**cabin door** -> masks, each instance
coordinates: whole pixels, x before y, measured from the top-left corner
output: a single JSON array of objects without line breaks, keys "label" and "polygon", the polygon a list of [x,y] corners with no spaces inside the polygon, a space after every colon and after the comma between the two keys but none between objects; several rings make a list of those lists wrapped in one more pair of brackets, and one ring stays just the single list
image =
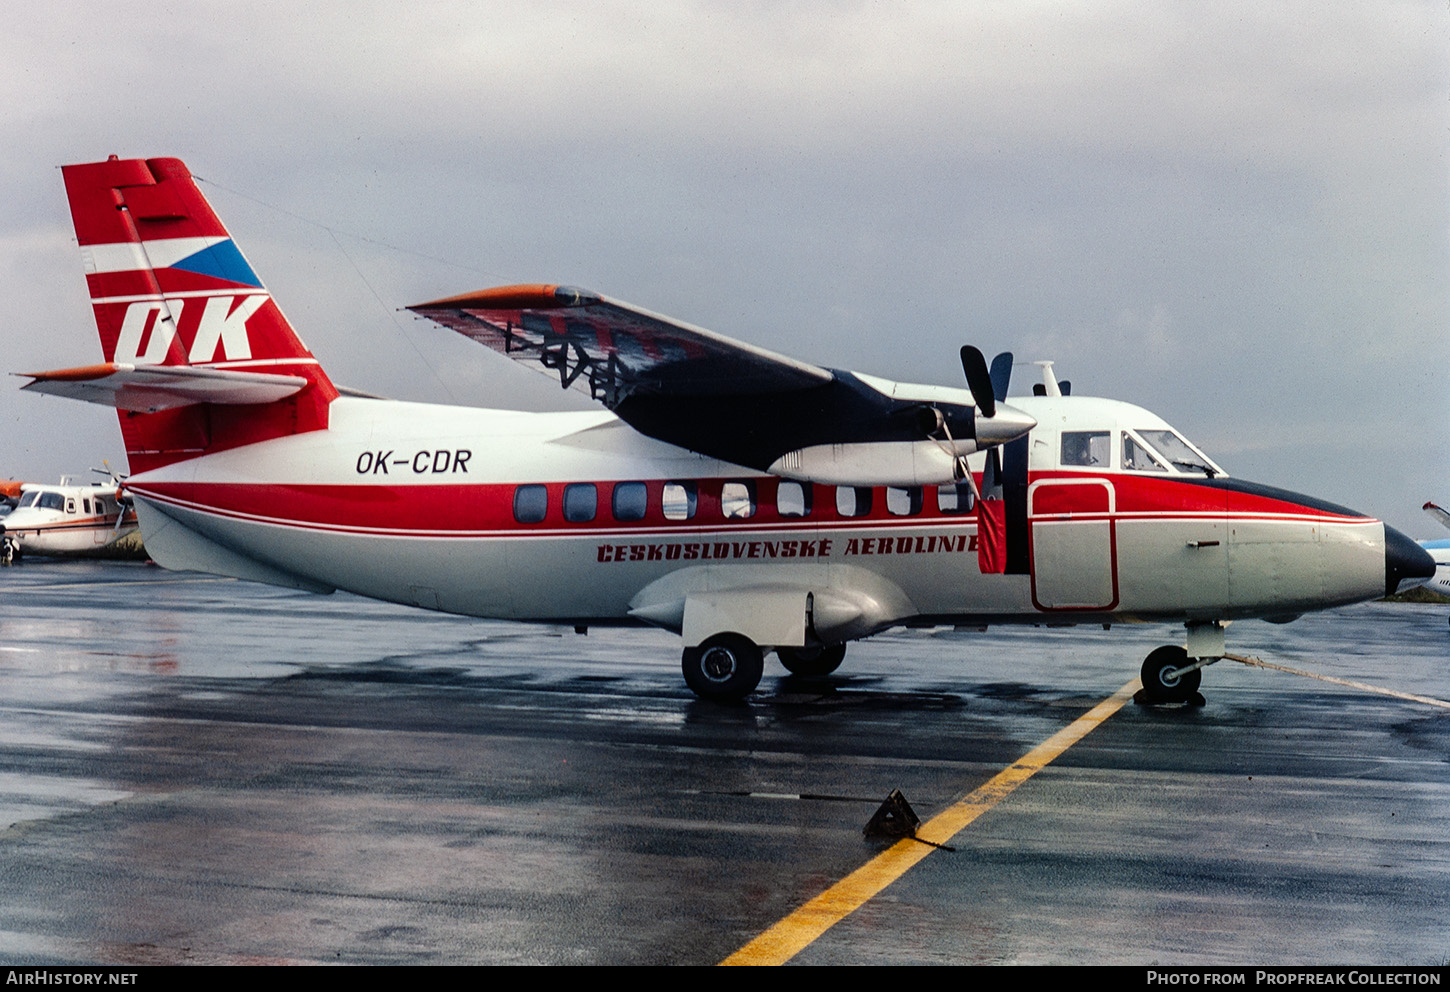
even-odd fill
[{"label": "cabin door", "polygon": [[1041,610],[1111,610],[1118,602],[1116,538],[1114,519],[1115,495],[1111,481],[1098,478],[1044,480],[1031,485],[1027,494],[1031,541],[1031,574],[1034,605]]}]

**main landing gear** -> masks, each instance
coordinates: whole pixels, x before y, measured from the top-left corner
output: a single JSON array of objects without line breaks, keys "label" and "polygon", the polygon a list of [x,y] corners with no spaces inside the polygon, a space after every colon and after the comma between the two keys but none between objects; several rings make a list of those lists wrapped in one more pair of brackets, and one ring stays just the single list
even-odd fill
[{"label": "main landing gear", "polygon": [[817,677],[827,675],[835,671],[843,661],[846,651],[846,645],[843,643],[831,645],[820,645],[797,648],[777,647],[776,652],[781,663],[791,674],[806,677]]},{"label": "main landing gear", "polygon": [[709,638],[698,646],[684,649],[682,657],[682,669],[686,683],[699,697],[719,701],[739,701],[755,689],[763,674],[763,650],[749,639],[739,634],[723,633]]},{"label": "main landing gear", "polygon": [[1224,624],[1216,622],[1187,624],[1188,647],[1164,646],[1153,650],[1143,663],[1140,676],[1143,689],[1140,701],[1150,704],[1166,704],[1185,703],[1197,706],[1205,705],[1205,701],[1199,690],[1202,668],[1221,659],[1224,654]]},{"label": "main landing gear", "polygon": [[[682,670],[686,683],[699,696],[709,700],[732,702],[742,700],[756,688],[762,676],[765,650],[742,634],[722,633],[709,638],[698,646],[684,649],[682,657]],[[784,667],[796,676],[824,676],[836,670],[845,658],[846,644],[793,647],[776,647],[775,651]]]}]

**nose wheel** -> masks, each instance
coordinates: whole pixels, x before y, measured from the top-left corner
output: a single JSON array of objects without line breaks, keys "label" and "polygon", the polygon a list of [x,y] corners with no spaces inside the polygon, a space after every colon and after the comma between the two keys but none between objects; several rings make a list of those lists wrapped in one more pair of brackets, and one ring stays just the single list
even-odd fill
[{"label": "nose wheel", "polygon": [[1195,668],[1188,671],[1183,671],[1189,664],[1188,655],[1184,648],[1176,646],[1163,646],[1150,653],[1143,664],[1140,675],[1146,701],[1153,704],[1201,702],[1202,698],[1198,693],[1201,680],[1201,669]]}]

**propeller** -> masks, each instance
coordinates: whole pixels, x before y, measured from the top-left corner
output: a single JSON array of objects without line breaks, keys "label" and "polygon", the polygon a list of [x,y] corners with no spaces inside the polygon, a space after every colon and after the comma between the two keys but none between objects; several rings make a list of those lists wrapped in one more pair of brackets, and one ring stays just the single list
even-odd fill
[{"label": "propeller", "polygon": [[125,476],[118,475],[109,465],[109,460],[103,460],[103,469],[91,467],[90,471],[109,477],[112,484],[116,487],[115,494],[117,505],[117,518],[112,533],[112,541],[121,528],[130,505],[130,501],[124,491],[124,482]]},{"label": "propeller", "polygon": [[[974,346],[965,345],[959,350],[963,371],[974,400],[981,413],[981,420],[991,420],[997,416],[997,403],[1006,401],[1014,358],[1011,352],[1003,352],[994,357],[989,367],[982,352]],[[977,429],[978,446],[984,447],[990,444],[982,488],[988,492],[1000,487],[1001,467],[998,445],[987,438],[988,432]],[[971,476],[965,465],[965,459],[959,459],[957,471],[959,477],[971,481]]]}]

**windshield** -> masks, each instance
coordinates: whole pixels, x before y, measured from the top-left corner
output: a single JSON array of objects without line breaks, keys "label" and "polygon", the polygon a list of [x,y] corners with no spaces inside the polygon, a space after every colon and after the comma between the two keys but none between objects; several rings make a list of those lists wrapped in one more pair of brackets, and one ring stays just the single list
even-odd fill
[{"label": "windshield", "polygon": [[1123,432],[1123,441],[1122,462],[1124,470],[1131,471],[1150,471],[1167,473],[1167,469],[1149,447],[1142,443],[1128,432]]},{"label": "windshield", "polygon": [[1172,466],[1182,472],[1199,473],[1211,478],[1221,474],[1220,470],[1193,448],[1181,437],[1171,430],[1144,430],[1137,432],[1164,457]]},{"label": "windshield", "polygon": [[23,494],[19,503],[19,507],[28,507],[34,504],[39,495],[39,491],[31,491]]}]

